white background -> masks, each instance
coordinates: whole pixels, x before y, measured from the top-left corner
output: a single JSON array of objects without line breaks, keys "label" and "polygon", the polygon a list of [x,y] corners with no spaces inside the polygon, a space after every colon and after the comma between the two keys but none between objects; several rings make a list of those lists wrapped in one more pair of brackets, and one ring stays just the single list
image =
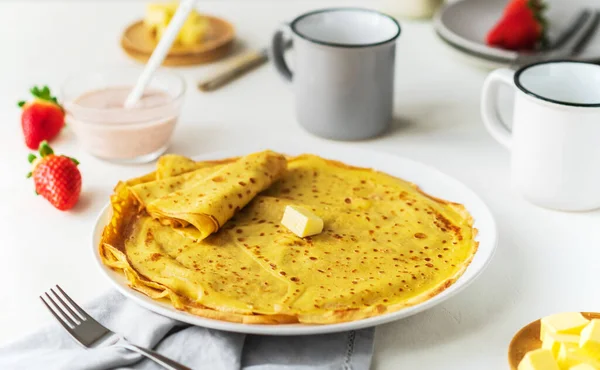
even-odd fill
[{"label": "white background", "polygon": [[[543,315],[568,310],[600,311],[600,213],[562,213],[536,208],[512,192],[509,185],[509,154],[488,136],[481,123],[479,113],[480,88],[487,71],[461,63],[436,38],[429,22],[401,21],[403,30],[398,42],[395,111],[398,118],[390,132],[378,139],[344,144],[394,153],[429,164],[467,184],[487,202],[497,218],[500,241],[494,261],[478,280],[465,291],[445,303],[422,314],[378,328],[373,365],[374,369],[506,369],[506,348],[513,334],[523,325]],[[50,322],[50,317],[38,300],[38,294],[58,283],[82,303],[110,288],[98,273],[90,255],[89,237],[95,216],[107,200],[116,181],[149,171],[151,166],[120,166],[100,161],[81,151],[68,128],[53,145],[57,151],[79,158],[84,182],[82,198],[73,212],[61,213],[33,194],[33,184],[26,179],[28,151],[23,143],[16,104],[33,84],[48,84],[56,90],[70,73],[110,65],[132,64],[119,48],[119,36],[124,27],[143,15],[143,5],[137,1],[0,1],[0,280],[2,284],[0,311],[0,343],[5,343]],[[295,122],[291,89],[279,77],[272,66],[266,66],[214,93],[202,94],[194,89],[194,83],[217,68],[219,64],[179,69],[189,84],[185,107],[170,150],[188,156],[226,149],[250,142],[265,144],[287,140],[306,143],[307,151],[313,141],[325,142],[306,133]],[[306,10],[340,4],[370,6],[394,13],[395,1],[201,1],[200,10],[227,18],[236,25],[240,41],[248,48],[265,47],[278,24]]]}]

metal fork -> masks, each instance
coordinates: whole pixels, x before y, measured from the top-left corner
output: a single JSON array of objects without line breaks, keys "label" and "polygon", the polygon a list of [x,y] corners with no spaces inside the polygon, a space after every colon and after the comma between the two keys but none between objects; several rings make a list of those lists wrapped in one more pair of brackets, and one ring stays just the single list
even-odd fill
[{"label": "metal fork", "polygon": [[192,370],[154,351],[140,347],[129,342],[123,337],[111,331],[99,323],[88,314],[79,306],[56,284],[56,288],[60,294],[52,288],[42,296],[40,298],[44,304],[52,314],[72,337],[77,342],[86,348],[94,348],[112,346],[123,348],[136,352],[161,365],[165,368],[171,370]]}]

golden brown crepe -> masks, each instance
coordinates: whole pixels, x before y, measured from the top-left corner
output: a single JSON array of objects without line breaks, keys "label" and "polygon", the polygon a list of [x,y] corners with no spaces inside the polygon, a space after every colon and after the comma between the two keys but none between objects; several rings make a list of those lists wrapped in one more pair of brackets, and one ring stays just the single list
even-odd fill
[{"label": "golden brown crepe", "polygon": [[[373,170],[353,167],[311,155],[288,159],[288,169],[281,179],[256,196],[218,231],[201,241],[173,226],[162,224],[142,209],[131,191],[117,191],[112,199],[115,215],[105,231],[100,251],[105,264],[124,272],[132,287],[156,299],[167,299],[178,309],[209,318],[246,323],[287,323],[296,322],[318,324],[355,320],[396,310],[422,302],[444,290],[461,276],[477,250],[472,218],[461,205],[440,200],[423,193],[413,184]],[[280,225],[285,205],[301,205],[324,219],[325,227],[321,234],[301,239]],[[200,176],[188,171],[186,181],[193,182]],[[226,166],[207,176],[212,178]]]}]

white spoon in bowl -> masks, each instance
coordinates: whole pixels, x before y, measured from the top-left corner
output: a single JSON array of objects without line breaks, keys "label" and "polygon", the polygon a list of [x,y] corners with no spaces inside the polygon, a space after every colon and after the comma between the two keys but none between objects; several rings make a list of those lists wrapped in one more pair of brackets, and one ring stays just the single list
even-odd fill
[{"label": "white spoon in bowl", "polygon": [[135,106],[143,94],[155,71],[161,65],[169,51],[176,37],[188,16],[194,7],[197,0],[183,0],[180,4],[158,44],[155,48],[144,69],[137,81],[135,86],[128,96],[124,104],[125,108],[131,108]]}]

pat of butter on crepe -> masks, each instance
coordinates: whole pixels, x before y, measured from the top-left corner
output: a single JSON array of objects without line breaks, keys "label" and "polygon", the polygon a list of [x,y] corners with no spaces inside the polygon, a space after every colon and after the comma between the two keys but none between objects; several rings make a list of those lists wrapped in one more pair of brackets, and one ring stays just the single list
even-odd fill
[{"label": "pat of butter on crepe", "polygon": [[318,234],[322,232],[324,224],[322,219],[306,209],[294,206],[286,206],[281,223],[289,230],[299,237],[304,237]]}]

